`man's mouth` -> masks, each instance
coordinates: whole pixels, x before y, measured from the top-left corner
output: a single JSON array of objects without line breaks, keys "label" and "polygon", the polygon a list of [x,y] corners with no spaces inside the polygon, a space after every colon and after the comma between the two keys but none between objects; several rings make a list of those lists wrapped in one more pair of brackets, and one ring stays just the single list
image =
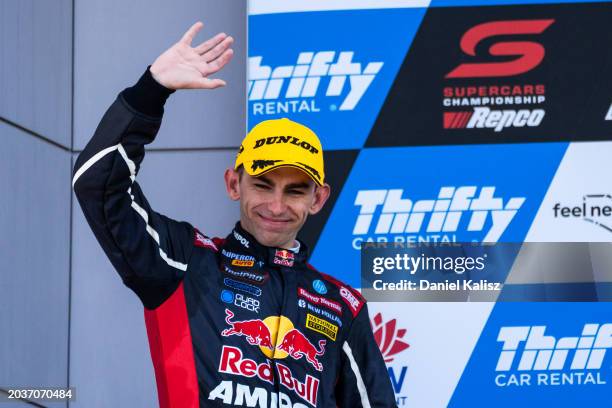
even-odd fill
[{"label": "man's mouth", "polygon": [[267,217],[259,213],[256,214],[266,223],[279,226],[288,224],[291,220],[286,218],[273,218]]}]

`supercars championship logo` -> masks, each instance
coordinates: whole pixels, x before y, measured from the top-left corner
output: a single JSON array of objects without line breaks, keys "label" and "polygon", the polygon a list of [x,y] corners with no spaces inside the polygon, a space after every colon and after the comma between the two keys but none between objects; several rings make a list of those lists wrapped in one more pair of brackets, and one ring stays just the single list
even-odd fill
[{"label": "supercars championship logo", "polygon": [[[445,75],[447,85],[442,89],[443,123],[443,129],[489,129],[496,133],[508,128],[537,127],[543,122],[546,112],[543,107],[546,101],[546,88],[544,83],[540,82],[529,83],[503,82],[506,79],[522,75],[533,70],[541,64],[547,54],[544,45],[537,41],[537,36],[545,31],[554,23],[554,19],[490,21],[473,26],[466,30],[460,40],[460,47],[469,62],[460,63]],[[477,46],[489,43],[488,55],[482,56],[477,55]],[[475,83],[474,79],[495,78],[496,84]],[[504,35],[504,41],[495,39]],[[517,40],[507,40],[508,36]]]}]

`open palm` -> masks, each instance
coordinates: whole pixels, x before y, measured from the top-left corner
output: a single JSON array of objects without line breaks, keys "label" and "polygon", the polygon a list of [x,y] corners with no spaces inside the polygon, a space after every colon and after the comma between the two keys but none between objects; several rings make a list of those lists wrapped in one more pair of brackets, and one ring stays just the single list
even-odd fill
[{"label": "open palm", "polygon": [[195,47],[191,46],[193,40],[203,26],[202,22],[197,22],[186,32],[180,40],[157,58],[150,68],[151,73],[157,82],[169,89],[213,89],[226,85],[225,81],[218,79],[212,79],[208,77],[217,72],[227,64],[233,55],[233,51],[230,47],[233,42],[233,38],[223,33],[218,34]]}]

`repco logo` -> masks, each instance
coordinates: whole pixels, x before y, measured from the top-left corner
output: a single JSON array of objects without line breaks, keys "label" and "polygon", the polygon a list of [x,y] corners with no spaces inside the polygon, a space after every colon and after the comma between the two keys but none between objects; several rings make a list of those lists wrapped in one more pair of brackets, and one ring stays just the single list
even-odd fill
[{"label": "repco logo", "polygon": [[[517,57],[509,61],[497,62],[463,63],[458,66],[446,75],[446,78],[502,77],[513,76],[525,73],[537,67],[542,61],[545,55],[545,49],[540,43],[533,41],[501,41],[493,43],[488,50],[490,56],[501,57]],[[460,48],[466,55],[476,56],[476,46],[487,38],[504,35],[518,35],[539,34],[546,30],[555,20],[551,19],[542,19],[540,20],[522,20],[494,21],[476,25],[465,32],[460,41]]]},{"label": "repco logo", "polygon": [[445,129],[458,129],[465,128],[469,129],[478,128],[487,128],[492,129],[496,132],[500,132],[506,128],[513,127],[518,128],[527,126],[530,127],[536,127],[540,125],[545,115],[545,110],[541,109],[530,110],[526,109],[515,110],[511,109],[501,110],[492,110],[487,107],[475,107],[473,112],[466,111],[462,112],[444,112],[443,121],[443,125]]},{"label": "repco logo", "polygon": [[316,154],[320,151],[305,141],[302,141],[298,138],[291,136],[272,136],[270,137],[264,138],[256,140],[253,150],[259,148],[267,144],[289,143],[300,147],[308,151],[313,154]]}]

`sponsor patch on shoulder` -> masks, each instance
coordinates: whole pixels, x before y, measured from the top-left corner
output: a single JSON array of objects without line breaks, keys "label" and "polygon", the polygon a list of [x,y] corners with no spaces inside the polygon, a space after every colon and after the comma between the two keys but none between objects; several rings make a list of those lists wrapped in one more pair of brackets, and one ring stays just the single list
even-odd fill
[{"label": "sponsor patch on shoulder", "polygon": [[196,229],[195,234],[194,245],[200,247],[209,248],[218,251],[218,249],[214,242],[212,240],[205,236]]},{"label": "sponsor patch on shoulder", "polygon": [[[358,314],[361,309],[366,302],[362,295],[358,292],[342,282],[327,274],[319,272],[324,279],[329,282],[335,285],[339,290],[339,292],[343,300],[348,306],[352,313],[354,318]],[[310,268],[316,271],[312,266],[308,264]]]},{"label": "sponsor patch on shoulder", "polygon": [[349,307],[349,308],[355,318],[363,306],[364,302],[359,299],[350,289],[344,286],[339,287],[340,294],[342,298]]}]

